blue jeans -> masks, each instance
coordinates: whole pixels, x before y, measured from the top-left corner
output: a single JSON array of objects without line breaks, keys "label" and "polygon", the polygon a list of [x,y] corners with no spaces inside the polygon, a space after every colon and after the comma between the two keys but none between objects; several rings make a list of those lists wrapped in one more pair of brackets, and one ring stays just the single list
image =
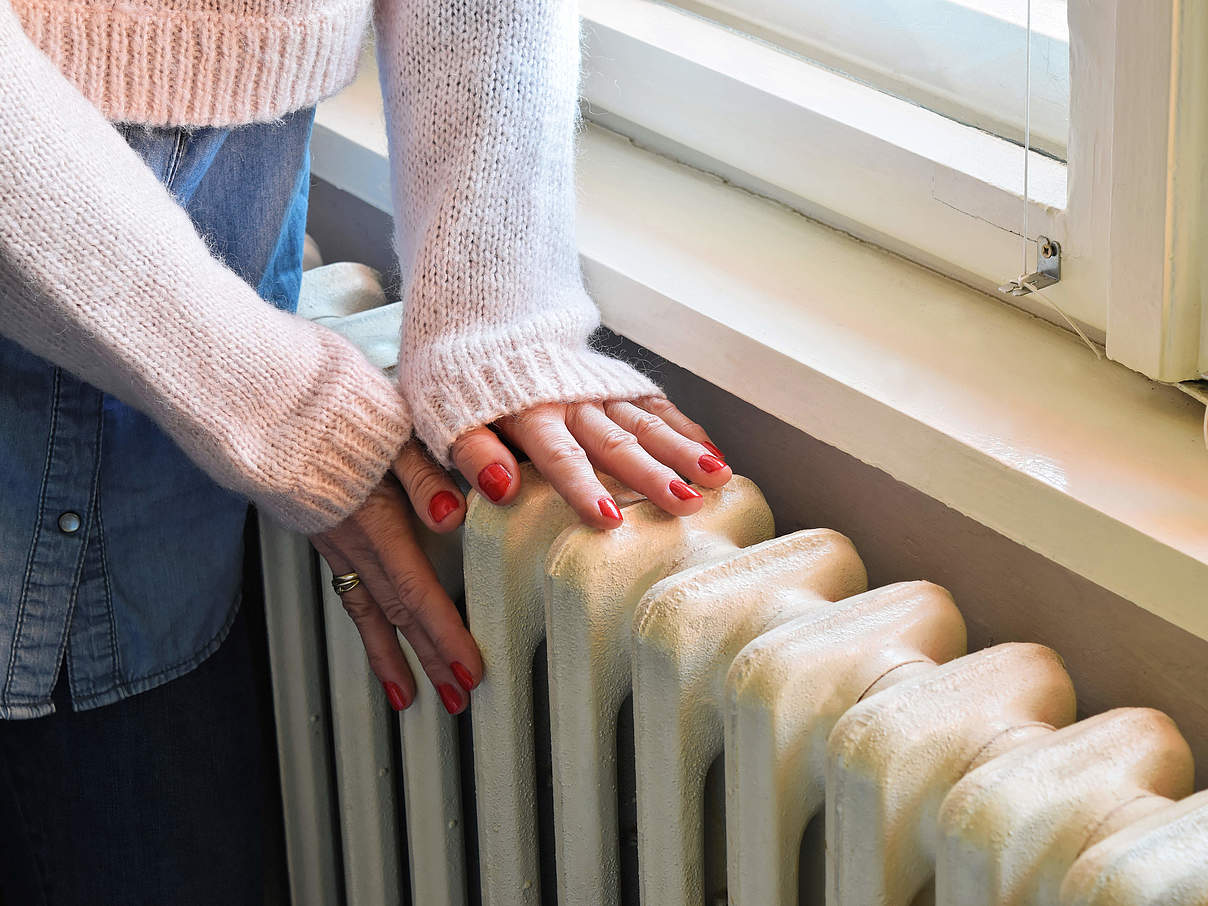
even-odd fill
[{"label": "blue jeans", "polygon": [[253,692],[257,680],[246,617],[240,613],[219,650],[189,674],[154,689],[98,709],[71,711],[66,684],[56,687],[57,714],[30,720],[0,722],[0,906],[262,906],[271,869],[267,866],[265,840],[272,827],[266,796],[274,790],[272,763],[260,743],[265,724],[272,720]]},{"label": "blue jeans", "polygon": [[[261,742],[272,717],[257,704],[252,649],[240,611],[247,502],[212,483],[147,417],[0,337],[0,718],[0,776],[0,906],[71,906],[93,904],[200,906],[264,903],[265,792],[273,788]],[[271,303],[291,311],[297,306],[309,179],[309,139],[314,110],[304,110],[271,124],[194,131],[118,126],[120,133],[186,210],[212,250]]]}]

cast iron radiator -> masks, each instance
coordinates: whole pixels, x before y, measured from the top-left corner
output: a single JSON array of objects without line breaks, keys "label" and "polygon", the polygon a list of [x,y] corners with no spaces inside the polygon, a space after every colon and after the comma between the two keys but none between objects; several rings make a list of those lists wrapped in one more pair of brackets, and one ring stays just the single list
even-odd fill
[{"label": "cast iron radiator", "polygon": [[700,514],[679,520],[615,486],[625,525],[609,534],[585,528],[544,481],[526,466],[519,501],[501,509],[472,494],[462,539],[429,539],[443,579],[455,593],[464,585],[467,616],[487,666],[467,719],[447,716],[412,657],[421,693],[409,711],[395,716],[366,664],[360,640],[304,539],[262,524],[263,558],[291,883],[295,906],[594,904],[826,904],[830,906],[1048,904],[1067,906],[1208,905],[1208,792],[1193,795],[1192,755],[1172,721],[1159,711],[1125,707],[1076,721],[1074,690],[1057,652],[1036,644],[1008,643],[969,653],[958,603],[938,585],[912,581],[868,591],[861,557],[845,537],[821,528],[775,538],[771,513],[757,487],[740,476],[705,497]]}]

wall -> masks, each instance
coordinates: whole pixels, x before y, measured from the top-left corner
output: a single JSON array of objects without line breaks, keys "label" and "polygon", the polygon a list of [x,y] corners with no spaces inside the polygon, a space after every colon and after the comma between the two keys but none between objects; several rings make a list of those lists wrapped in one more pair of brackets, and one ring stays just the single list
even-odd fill
[{"label": "wall", "polygon": [[[950,589],[968,624],[970,649],[1012,640],[1042,642],[1061,653],[1079,692],[1081,709],[1088,714],[1119,706],[1151,706],[1165,711],[1176,720],[1198,757],[1197,789],[1208,787],[1208,640],[1199,639],[1017,544],[885,474],[785,424],[699,378],[616,336],[604,335],[602,345],[651,370],[681,408],[707,428],[737,471],[757,481],[773,507],[779,534],[823,525],[848,535],[864,557],[873,586],[911,579],[929,579]],[[311,232],[329,260],[356,258],[389,273],[395,270],[389,258],[389,222],[385,215],[319,181],[312,191]]]}]

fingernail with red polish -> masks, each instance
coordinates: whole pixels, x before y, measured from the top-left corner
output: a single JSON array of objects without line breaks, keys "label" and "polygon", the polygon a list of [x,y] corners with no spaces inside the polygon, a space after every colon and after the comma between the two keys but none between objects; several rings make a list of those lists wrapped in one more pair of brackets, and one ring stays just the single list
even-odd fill
[{"label": "fingernail with red polish", "polygon": [[450,667],[460,686],[467,692],[472,691],[477,685],[471,673],[465,666],[458,662],[453,662]]},{"label": "fingernail with red polish", "polygon": [[392,708],[396,711],[401,711],[405,709],[408,704],[400,686],[396,683],[387,681],[382,683]]},{"label": "fingernail with red polish", "polygon": [[462,704],[460,695],[450,684],[440,684],[437,688],[438,693],[448,713],[455,714],[461,708]]},{"label": "fingernail with red polish", "polygon": [[705,454],[699,457],[698,462],[699,467],[704,471],[708,473],[712,473],[726,468],[726,464],[721,460],[715,456],[709,454]]},{"label": "fingernail with red polish", "polygon": [[725,462],[725,457],[718,447],[707,441],[702,442],[702,445],[715,456]]},{"label": "fingernail with red polish", "polygon": [[440,523],[450,514],[458,509],[460,505],[456,496],[448,491],[441,491],[432,498],[429,505],[429,513],[434,522]]},{"label": "fingernail with red polish", "polygon": [[613,499],[609,497],[603,497],[598,500],[598,508],[604,517],[617,521],[622,521],[622,515],[617,505]]},{"label": "fingernail with red polish", "polygon": [[478,476],[478,486],[494,502],[498,502],[506,493],[512,481],[512,475],[504,466],[498,463],[494,463],[481,470]]},{"label": "fingernail with red polish", "polygon": [[701,498],[702,495],[693,488],[681,480],[676,479],[669,483],[669,489],[674,496],[681,500],[689,500]]}]

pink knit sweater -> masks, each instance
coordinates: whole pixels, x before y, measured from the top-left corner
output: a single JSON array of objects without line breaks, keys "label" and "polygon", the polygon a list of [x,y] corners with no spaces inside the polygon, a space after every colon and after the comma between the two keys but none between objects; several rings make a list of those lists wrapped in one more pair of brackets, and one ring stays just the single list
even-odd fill
[{"label": "pink knit sweater", "polygon": [[578,54],[577,13],[571,0],[377,0],[378,48],[393,164],[397,243],[407,299],[397,386],[385,379],[353,347],[330,331],[274,310],[211,255],[183,212],[108,123],[120,121],[157,125],[228,125],[270,120],[336,92],[352,78],[371,13],[370,0],[0,0],[0,333],[151,414],[216,481],[244,494],[287,526],[311,532],[333,525],[362,502],[413,429],[442,461],[460,432],[541,402],[634,397],[658,392],[644,377],[586,347],[598,315],[582,287],[573,238],[573,152]]}]

